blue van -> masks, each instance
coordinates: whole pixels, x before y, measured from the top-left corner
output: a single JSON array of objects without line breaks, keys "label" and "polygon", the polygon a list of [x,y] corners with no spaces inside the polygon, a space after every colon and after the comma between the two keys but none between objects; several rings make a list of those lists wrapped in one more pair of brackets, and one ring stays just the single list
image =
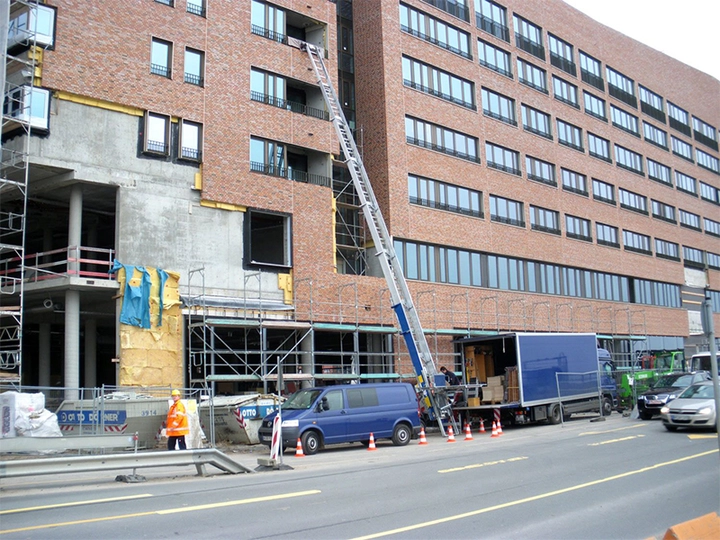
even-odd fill
[{"label": "blue van", "polygon": [[[421,428],[416,394],[413,386],[407,383],[364,384],[342,385],[302,389],[291,395],[282,405],[282,445],[287,448],[294,448],[299,437],[301,441],[304,455],[313,455],[326,444],[357,442],[368,444],[371,432],[375,439],[391,439],[395,445],[402,446],[418,436]],[[264,418],[259,431],[259,438],[261,443],[271,446],[273,421],[277,413],[273,412]]]}]

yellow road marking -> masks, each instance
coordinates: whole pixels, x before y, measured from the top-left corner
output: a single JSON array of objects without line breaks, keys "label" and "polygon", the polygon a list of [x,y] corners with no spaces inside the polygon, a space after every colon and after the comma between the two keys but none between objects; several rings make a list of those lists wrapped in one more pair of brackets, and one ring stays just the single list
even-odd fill
[{"label": "yellow road marking", "polygon": [[718,435],[704,434],[688,434],[688,438],[692,440],[695,439],[717,439]]},{"label": "yellow road marking", "polygon": [[164,515],[174,513],[201,510],[270,501],[316,494],[320,493],[320,490],[307,490],[309,491],[296,492],[270,496],[251,498],[232,501],[173,509],[152,511],[103,517],[72,521],[55,523],[4,530],[0,530],[0,534],[14,533],[66,526],[93,523],[153,515]]},{"label": "yellow road marking", "polygon": [[137,495],[91,500],[70,502],[51,505],[39,506],[13,509],[0,511],[0,515],[49,509],[68,507],[89,504],[95,504],[135,499],[149,497],[153,496],[150,494],[141,494]]},{"label": "yellow road marking", "polygon": [[589,443],[588,446],[597,446],[614,443],[641,438],[645,436],[646,435],[640,434],[642,435],[634,435],[617,439],[610,440],[596,443]]},{"label": "yellow road marking", "polygon": [[528,459],[528,457],[518,457],[514,458],[510,458],[505,460],[499,460],[482,463],[478,464],[474,464],[461,467],[453,468],[449,469],[439,470],[438,473],[442,474],[452,472],[464,471],[465,470],[507,463],[524,460]]},{"label": "yellow road marking", "polygon": [[709,451],[653,465],[632,471],[550,492],[468,512],[406,526],[359,537],[352,540],[368,540],[416,530],[463,519],[506,508],[520,505],[586,488],[653,470],[697,458],[706,456],[718,452],[718,449]]},{"label": "yellow road marking", "polygon": [[624,427],[601,431],[597,431],[585,432],[578,434],[578,436],[593,435],[608,433],[625,430],[629,429],[633,429],[645,427],[649,424],[638,424],[640,423]]}]

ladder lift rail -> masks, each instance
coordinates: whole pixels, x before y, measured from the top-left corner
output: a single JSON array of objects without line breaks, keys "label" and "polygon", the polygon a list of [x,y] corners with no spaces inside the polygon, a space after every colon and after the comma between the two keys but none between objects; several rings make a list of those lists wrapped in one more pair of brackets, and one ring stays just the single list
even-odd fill
[{"label": "ladder lift rail", "polygon": [[448,417],[455,430],[458,430],[450,410],[450,405],[444,388],[436,385],[437,370],[434,362],[406,281],[397,259],[396,253],[387,226],[381,213],[370,182],[350,130],[323,59],[324,50],[311,44],[303,44],[310,58],[337,134],[367,223],[376,248],[376,254],[389,288],[393,306],[401,331],[418,378],[419,386],[424,389],[432,410],[444,435],[443,417]]}]

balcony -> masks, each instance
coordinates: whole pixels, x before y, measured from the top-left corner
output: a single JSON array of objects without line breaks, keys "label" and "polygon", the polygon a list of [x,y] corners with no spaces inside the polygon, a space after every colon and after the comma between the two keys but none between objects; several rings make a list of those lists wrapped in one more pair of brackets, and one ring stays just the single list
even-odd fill
[{"label": "balcony", "polygon": [[545,61],[545,50],[543,46],[533,41],[518,33],[515,33],[516,42],[516,46],[521,49]]},{"label": "balcony", "polygon": [[666,122],[666,117],[665,113],[661,110],[656,108],[649,104],[641,100],[641,111],[651,117],[664,123]]},{"label": "balcony", "polygon": [[476,26],[482,30],[492,35],[509,43],[510,41],[510,35],[509,28],[505,25],[495,21],[476,12]]},{"label": "balcony", "polygon": [[291,101],[252,91],[251,94],[251,99],[254,101],[267,104],[279,108],[289,110],[293,112],[328,121],[329,119],[329,114],[326,110],[312,107],[306,105],[295,101]]},{"label": "balcony", "polygon": [[602,91],[606,90],[605,89],[604,80],[599,76],[587,70],[581,69],[581,77],[582,81]]},{"label": "balcony", "polygon": [[610,95],[619,100],[637,109],[637,98],[632,94],[618,87],[608,83],[608,91]]},{"label": "balcony", "polygon": [[21,257],[14,257],[2,260],[2,265],[0,269],[0,281],[3,285],[3,292],[13,293],[5,290],[5,284],[21,278],[25,284],[45,283],[64,278],[83,278],[93,280],[114,281],[114,277],[109,272],[113,266],[115,254],[114,250],[81,246],[69,246],[59,249],[27,255],[24,258],[25,273],[21,277]]},{"label": "balcony", "polygon": [[551,52],[550,57],[551,64],[556,67],[573,76],[577,76],[577,68],[575,63],[561,56]]}]

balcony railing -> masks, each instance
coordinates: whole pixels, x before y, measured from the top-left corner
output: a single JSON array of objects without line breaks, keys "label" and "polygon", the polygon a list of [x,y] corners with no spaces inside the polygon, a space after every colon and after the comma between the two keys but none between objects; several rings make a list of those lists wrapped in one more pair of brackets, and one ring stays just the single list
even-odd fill
[{"label": "balcony railing", "polygon": [[521,74],[518,78],[519,82],[529,87],[539,91],[545,94],[549,93],[547,88],[543,86],[537,84],[533,81],[528,79],[523,78]]},{"label": "balcony railing", "polygon": [[599,76],[593,73],[583,69],[581,69],[581,77],[582,81],[600,90],[604,91],[605,89],[604,80]]},{"label": "balcony railing", "polygon": [[516,32],[515,34],[516,42],[516,46],[521,49],[545,61],[545,51],[544,46],[535,42]]},{"label": "balcony railing", "polygon": [[483,113],[486,116],[517,127],[517,121],[513,118],[511,118],[495,112],[494,111],[484,110]]},{"label": "balcony railing", "polygon": [[434,6],[464,21],[469,22],[470,20],[468,7],[453,0],[423,0],[424,2]]},{"label": "balcony railing", "polygon": [[184,73],[184,82],[195,85],[199,86],[203,86],[204,85],[204,81],[202,77],[196,74],[189,73],[185,72],[187,73]]},{"label": "balcony railing", "polygon": [[404,79],[404,85],[409,87],[440,98],[447,101],[451,102],[469,109],[475,110],[476,109],[475,105],[453,96],[425,86],[406,79]]},{"label": "balcony railing", "polygon": [[517,226],[525,228],[526,224],[525,224],[524,220],[518,219],[497,215],[491,215],[491,221],[511,225]]},{"label": "balcony railing", "polygon": [[508,27],[476,12],[476,24],[478,28],[492,35],[509,43],[510,41],[510,33]]},{"label": "balcony railing", "polygon": [[287,44],[287,36],[283,34],[274,31],[257,25],[251,25],[251,31],[252,33],[280,43]]},{"label": "balcony railing", "polygon": [[509,166],[501,163],[493,162],[488,160],[487,165],[491,168],[512,174],[517,176],[521,176],[521,170],[515,167]]},{"label": "balcony railing", "polygon": [[170,78],[171,74],[170,68],[168,66],[156,64],[151,64],[151,73],[157,75],[168,78]]},{"label": "balcony railing", "polygon": [[664,112],[641,100],[640,104],[641,106],[641,111],[649,116],[658,120],[664,123],[666,122],[666,116]]},{"label": "balcony railing", "polygon": [[305,183],[327,187],[331,187],[331,178],[290,168],[279,167],[271,164],[267,164],[256,162],[251,162],[251,171],[255,172],[259,172],[267,175],[285,178],[301,183]]},{"label": "balcony railing", "polygon": [[479,64],[512,79],[513,75],[512,71],[503,68],[497,65],[487,62],[482,59],[479,59]]},{"label": "balcony railing", "polygon": [[441,152],[445,154],[477,163],[481,162],[479,157],[462,152],[449,148],[435,144],[431,142],[415,138],[416,137],[406,136],[406,142],[415,145]]},{"label": "balcony railing", "polygon": [[698,142],[715,150],[718,151],[718,142],[704,134],[694,129],[694,139]]},{"label": "balcony railing", "polygon": [[577,74],[577,68],[575,63],[561,56],[551,52],[550,55],[550,60],[552,65],[574,76],[578,75]]},{"label": "balcony railing", "polygon": [[265,94],[253,91],[251,91],[251,99],[254,101],[260,102],[271,105],[278,108],[285,109],[308,116],[324,120],[329,120],[329,113],[323,109],[319,109],[307,106],[303,104],[278,98]]},{"label": "balcony railing", "polygon": [[468,59],[472,59],[472,55],[468,52],[457,48],[445,42],[441,41],[434,37],[430,36],[418,31],[411,29],[405,25],[401,25],[401,30],[414,36],[436,45]]},{"label": "balcony railing", "polygon": [[619,87],[615,86],[611,84],[608,84],[608,91],[610,95],[623,102],[637,109],[637,98],[632,94],[626,91]]},{"label": "balcony railing", "polygon": [[531,224],[531,229],[534,230],[541,232],[544,232],[556,235],[560,235],[561,233],[560,229],[559,229],[555,227],[550,227],[543,225],[535,224]]},{"label": "balcony railing", "polygon": [[25,273],[21,277],[21,257],[14,257],[3,260],[0,269],[0,282],[4,284],[14,280],[22,278],[25,283],[33,283],[44,282],[54,279],[72,277],[88,278],[112,281],[114,278],[109,272],[113,266],[115,252],[111,249],[96,248],[84,246],[69,246],[59,249],[27,255],[24,258]]},{"label": "balcony railing", "polygon": [[689,125],[675,119],[674,117],[670,116],[669,119],[669,125],[674,129],[688,136],[692,136],[692,131]]}]

